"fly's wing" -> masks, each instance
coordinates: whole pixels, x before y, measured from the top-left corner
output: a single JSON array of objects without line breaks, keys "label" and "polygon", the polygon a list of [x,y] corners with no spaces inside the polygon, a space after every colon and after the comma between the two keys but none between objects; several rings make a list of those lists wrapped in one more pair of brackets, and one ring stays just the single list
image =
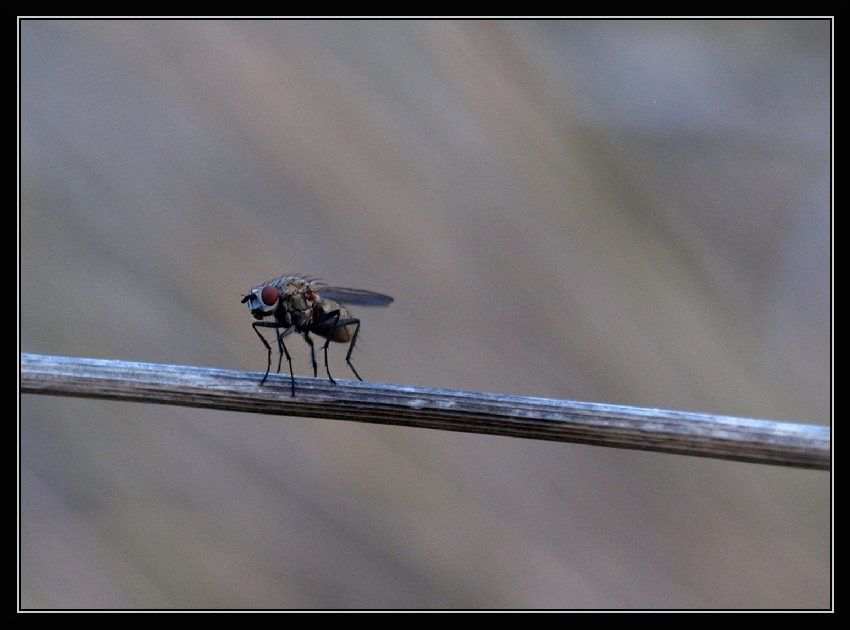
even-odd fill
[{"label": "fly's wing", "polygon": [[316,289],[322,298],[328,299],[342,303],[356,305],[380,307],[384,307],[393,302],[393,298],[389,296],[365,290],[336,287],[320,287]]}]

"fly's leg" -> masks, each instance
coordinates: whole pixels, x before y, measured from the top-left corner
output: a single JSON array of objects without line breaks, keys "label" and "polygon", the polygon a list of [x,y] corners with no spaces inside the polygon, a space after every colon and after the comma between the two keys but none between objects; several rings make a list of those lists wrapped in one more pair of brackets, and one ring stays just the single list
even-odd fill
[{"label": "fly's leg", "polygon": [[[326,340],[323,346],[324,356],[324,361],[327,374],[329,379],[331,383],[336,384],[336,383],[331,375],[329,370],[328,355],[328,348],[330,341],[330,335]],[[339,311],[336,311],[336,320],[339,321]],[[335,327],[335,326],[331,328],[332,331]]]},{"label": "fly's leg", "polygon": [[[321,329],[326,336],[326,340],[323,345],[324,361],[327,374],[331,383],[336,384],[329,371],[328,354],[328,348],[333,332],[338,326],[340,318],[340,311],[336,310],[329,313],[314,323],[313,330]],[[327,326],[328,321],[333,323]]]},{"label": "fly's leg", "polygon": [[282,324],[271,322],[255,322],[251,325],[266,348],[268,353],[267,366],[267,370],[260,384],[262,386],[265,382],[270,372],[272,351],[271,346],[258,329],[261,327],[266,328],[272,328],[276,330],[276,334],[279,351],[279,362],[277,372],[279,373],[282,362],[282,358],[285,354],[289,365],[291,381],[291,391],[293,398],[295,394],[294,374],[290,355],[282,339],[294,331],[295,327],[291,326],[287,328],[281,333],[281,329],[286,327]]},{"label": "fly's leg", "polygon": [[326,332],[327,339],[323,346],[326,371],[331,382],[335,384],[334,378],[330,375],[328,361],[328,347],[335,329],[351,325],[356,325],[355,332],[352,338],[346,358],[347,363],[358,380],[363,380],[357,372],[350,359],[360,328],[360,319],[354,318],[340,319],[340,311],[336,310],[329,313],[314,324],[313,331],[322,330],[323,336]]},{"label": "fly's leg", "polygon": [[279,361],[277,371],[279,375],[283,356],[285,355],[289,364],[291,381],[291,391],[293,398],[295,395],[294,376],[291,357],[283,341],[283,337],[289,333],[281,333],[278,329],[278,335],[277,335],[279,350]]},{"label": "fly's leg", "polygon": [[272,351],[271,347],[268,342],[265,338],[259,331],[257,327],[261,323],[253,323],[252,327],[266,348],[268,353],[267,365],[267,369],[260,383],[261,387],[267,378],[270,371],[271,363],[271,355]]},{"label": "fly's leg", "polygon": [[359,333],[360,327],[360,319],[351,319],[347,320],[348,324],[343,324],[346,325],[356,323],[356,327],[346,356],[346,361],[352,371],[357,378],[361,381],[363,380],[357,372],[352,363],[350,359],[353,350]]},{"label": "fly's leg", "polygon": [[312,365],[314,372],[314,377],[317,377],[317,364],[315,356],[315,350],[313,341],[308,332],[303,333],[304,338],[310,347]]}]

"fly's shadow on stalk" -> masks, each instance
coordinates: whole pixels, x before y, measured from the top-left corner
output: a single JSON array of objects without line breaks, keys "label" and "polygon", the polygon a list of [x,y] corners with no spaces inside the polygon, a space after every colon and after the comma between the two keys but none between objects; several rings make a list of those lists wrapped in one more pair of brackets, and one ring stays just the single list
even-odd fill
[{"label": "fly's shadow on stalk", "polygon": [[325,368],[330,381],[335,384],[328,367],[328,348],[330,341],[350,343],[346,357],[346,362],[358,380],[363,381],[351,361],[351,355],[355,346],[360,327],[360,319],[353,317],[343,304],[384,307],[393,302],[393,298],[382,294],[364,290],[327,286],[321,282],[301,275],[286,275],[253,288],[240,302],[246,303],[256,321],[251,325],[268,352],[267,369],[260,383],[264,384],[270,372],[272,357],[272,347],[258,329],[269,328],[275,331],[279,355],[277,373],[280,372],[283,356],[287,358],[290,371],[292,396],[295,397],[295,383],[291,357],[283,340],[292,333],[300,333],[310,347],[314,377],[318,376],[314,343],[309,333],[314,333],[326,340],[323,346]]}]

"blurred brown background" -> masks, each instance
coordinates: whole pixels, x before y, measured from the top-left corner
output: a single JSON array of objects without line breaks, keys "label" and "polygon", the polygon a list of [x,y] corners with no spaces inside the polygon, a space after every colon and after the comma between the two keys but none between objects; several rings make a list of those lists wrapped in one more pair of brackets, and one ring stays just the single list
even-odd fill
[{"label": "blurred brown background", "polygon": [[[364,322],[354,361],[365,380],[664,408],[820,424],[830,421],[830,23],[826,21],[24,21],[20,22],[20,351],[261,371],[266,359],[240,296],[264,280],[295,271],[396,297],[390,309],[352,309]],[[576,445],[371,425],[25,395],[20,398],[20,602],[24,608],[824,608],[831,603],[830,478],[828,473]],[[290,342],[298,374],[310,373],[306,343]],[[340,345],[330,356],[336,377],[351,379]]]}]

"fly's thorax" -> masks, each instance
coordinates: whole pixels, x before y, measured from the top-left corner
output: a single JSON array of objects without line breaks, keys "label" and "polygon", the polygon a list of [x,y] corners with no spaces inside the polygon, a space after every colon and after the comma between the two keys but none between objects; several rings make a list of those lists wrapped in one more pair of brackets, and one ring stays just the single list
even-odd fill
[{"label": "fly's thorax", "polygon": [[314,319],[320,299],[310,282],[298,277],[286,277],[275,282],[280,282],[281,306],[288,324],[301,328],[308,326]]},{"label": "fly's thorax", "polygon": [[289,278],[283,286],[279,287],[283,298],[289,301],[294,307],[303,308],[310,308],[313,302],[317,301],[318,297],[311,282],[298,278]]}]

